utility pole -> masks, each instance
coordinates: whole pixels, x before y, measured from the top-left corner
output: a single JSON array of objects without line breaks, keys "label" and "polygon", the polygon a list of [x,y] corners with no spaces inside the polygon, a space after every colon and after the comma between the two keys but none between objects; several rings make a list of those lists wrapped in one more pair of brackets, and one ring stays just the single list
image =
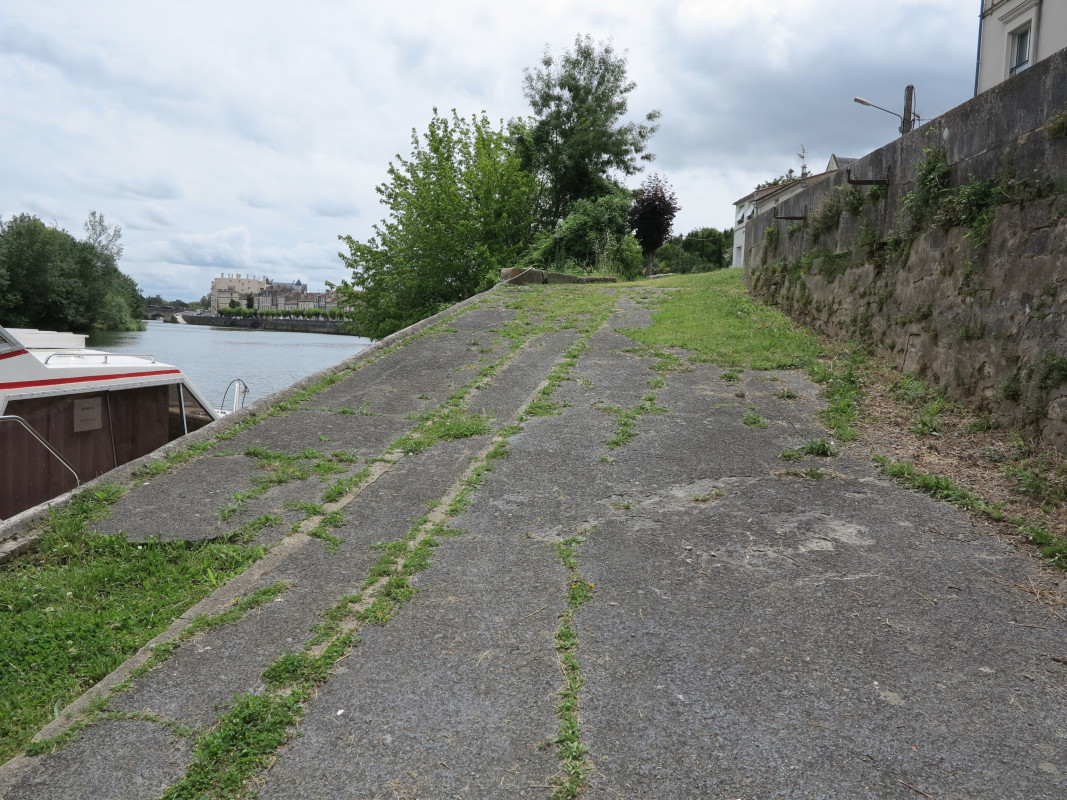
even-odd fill
[{"label": "utility pole", "polygon": [[906,134],[912,130],[913,120],[914,85],[907,85],[905,91],[905,101],[904,112],[900,129],[901,134]]}]

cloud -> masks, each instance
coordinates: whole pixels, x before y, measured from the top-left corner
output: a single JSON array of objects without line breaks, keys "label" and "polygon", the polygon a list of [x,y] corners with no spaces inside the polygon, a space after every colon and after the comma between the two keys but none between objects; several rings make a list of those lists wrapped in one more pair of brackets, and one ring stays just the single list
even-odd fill
[{"label": "cloud", "polygon": [[325,217],[350,219],[359,216],[358,208],[353,204],[342,201],[330,202],[332,201],[322,201],[311,206],[312,212],[318,216]]},{"label": "cloud", "polygon": [[831,152],[857,157],[895,138],[897,121],[885,114],[850,102],[858,94],[890,109],[902,104],[903,86],[916,84],[919,112],[929,118],[967,99],[972,89],[978,10],[953,0],[782,0],[663,0],[653,3],[624,0],[545,0],[533,6],[474,0],[349,5],[193,0],[177,4],[10,0],[0,7],[0,78],[5,100],[0,136],[12,158],[0,160],[0,206],[10,214],[28,211],[76,232],[91,207],[124,226],[124,267],[147,293],[199,298],[217,272],[276,273],[279,279],[338,280],[345,275],[336,237],[341,232],[364,241],[384,209],[375,191],[396,153],[409,153],[411,130],[424,131],[433,109],[508,119],[529,113],[521,88],[523,69],[535,65],[545,47],[557,55],[585,32],[628,54],[628,75],[638,84],[628,102],[634,120],[653,108],[662,109],[661,129],[651,142],[656,168],[676,187],[683,208],[675,227],[725,226],[732,217],[731,203],[759,181],[800,166],[795,154],[805,144],[811,168],[821,169]]},{"label": "cloud", "polygon": [[249,269],[252,263],[251,235],[247,227],[239,226],[222,230],[207,234],[177,234],[159,244],[154,256],[156,260],[174,264],[216,267],[222,269]]}]

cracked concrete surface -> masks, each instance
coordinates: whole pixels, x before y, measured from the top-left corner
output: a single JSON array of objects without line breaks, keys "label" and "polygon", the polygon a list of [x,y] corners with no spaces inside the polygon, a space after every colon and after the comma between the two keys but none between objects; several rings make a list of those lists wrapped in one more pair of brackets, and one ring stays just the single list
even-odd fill
[{"label": "cracked concrete surface", "polygon": [[[825,472],[820,480],[794,472],[776,454],[826,434],[815,420],[817,390],[798,372],[744,373],[739,384],[723,381],[714,364],[686,364],[686,371],[661,373],[617,329],[648,324],[649,312],[624,291],[596,288],[560,290],[606,292],[616,306],[553,399],[566,404],[557,415],[526,419],[453,526],[464,535],[442,540],[428,569],[417,576],[418,596],[384,627],[364,626],[357,643],[309,702],[293,737],[251,787],[261,798],[549,798],[558,772],[556,703],[562,683],[555,636],[569,581],[555,544],[577,535],[583,577],[594,593],[577,613],[581,735],[591,763],[587,798],[898,798],[1059,800],[1067,795],[1067,657],[1064,621],[1006,583],[1050,585],[1063,578],[955,508],[894,486],[861,453],[799,462]],[[236,693],[263,691],[262,671],[273,658],[304,646],[321,611],[358,588],[377,553],[374,542],[396,540],[453,486],[488,438],[449,442],[403,460],[346,506],[336,553],[311,540],[258,580],[292,584],[277,602],[183,642],[173,656],[110,701],[110,709],[143,718],[97,722],[56,754],[13,760],[0,771],[0,799],[153,798],[182,777],[194,745],[162,725],[170,720],[202,731],[229,708]],[[435,335],[412,341],[283,416],[266,419],[225,446],[239,453],[250,444],[298,452],[325,435],[367,458],[376,455],[464,381],[514,310],[495,302],[499,289]],[[213,498],[189,525],[188,536],[218,535],[217,510],[235,489],[249,485],[252,466],[242,455],[204,456],[131,492],[116,504],[109,529],[179,530],[184,497]],[[502,425],[515,417],[579,334],[564,330],[534,336],[469,403]],[[635,439],[612,450],[618,422],[603,406],[634,409],[658,374],[666,380],[655,400],[669,412],[640,418]],[[263,514],[295,494],[290,485],[242,514]],[[764,431],[741,424],[750,405],[770,424]],[[774,397],[784,384],[801,396],[791,402]],[[303,488],[315,501],[323,485],[312,477]]]}]

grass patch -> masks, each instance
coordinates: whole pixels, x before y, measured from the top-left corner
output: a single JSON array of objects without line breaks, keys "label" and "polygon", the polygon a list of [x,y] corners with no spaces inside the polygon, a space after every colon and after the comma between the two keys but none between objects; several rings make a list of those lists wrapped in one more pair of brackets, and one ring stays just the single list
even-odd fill
[{"label": "grass patch", "polygon": [[821,438],[816,440],[811,440],[800,448],[785,450],[779,454],[779,458],[786,461],[797,461],[805,456],[828,457],[833,457],[837,455],[835,448],[825,439]]},{"label": "grass patch", "polygon": [[598,403],[594,404],[595,408],[615,416],[618,424],[618,431],[616,435],[604,442],[610,449],[615,449],[626,444],[638,435],[637,426],[643,415],[669,413],[670,409],[657,405],[655,394],[651,393],[644,396],[641,403],[633,409],[623,409],[617,406],[605,406]]},{"label": "grass patch", "polygon": [[652,315],[653,324],[647,327],[621,331],[632,338],[651,347],[680,347],[694,352],[694,360],[717,363],[725,367],[763,370],[808,367],[823,349],[813,333],[794,323],[778,311],[760,304],[747,295],[741,281],[740,270],[720,270],[704,274],[674,276],[657,280],[656,287],[677,289],[667,293]]},{"label": "grass patch", "polygon": [[579,714],[580,694],[583,684],[577,653],[579,645],[576,617],[580,606],[592,599],[595,586],[582,578],[579,568],[579,547],[583,539],[579,536],[566,538],[556,545],[557,554],[568,573],[567,607],[561,615],[556,635],[556,649],[559,655],[564,681],[557,704],[558,734],[554,742],[563,777],[551,779],[555,787],[551,800],[568,800],[578,797],[589,784],[588,776],[593,764],[587,757],[588,749],[583,743]]},{"label": "grass patch", "polygon": [[483,415],[471,414],[456,410],[422,422],[414,431],[398,439],[392,447],[409,455],[417,454],[441,442],[461,439],[491,433],[489,419]]},{"label": "grass patch", "polygon": [[64,509],[52,512],[37,550],[20,557],[0,573],[0,641],[3,651],[0,681],[0,761],[16,754],[40,727],[55,717],[60,710],[113,670],[190,607],[259,558],[264,549],[232,542],[165,542],[130,543],[123,537],[92,534],[91,524],[109,515],[108,505],[122,493],[114,486],[80,494]]},{"label": "grass patch", "polygon": [[864,396],[864,385],[866,381],[867,353],[865,349],[855,346],[845,346],[836,357],[821,360],[812,365],[810,372],[813,381],[822,384],[828,407],[819,413],[819,417],[831,430],[839,441],[852,441],[859,435],[854,427],[859,411],[859,404]]}]

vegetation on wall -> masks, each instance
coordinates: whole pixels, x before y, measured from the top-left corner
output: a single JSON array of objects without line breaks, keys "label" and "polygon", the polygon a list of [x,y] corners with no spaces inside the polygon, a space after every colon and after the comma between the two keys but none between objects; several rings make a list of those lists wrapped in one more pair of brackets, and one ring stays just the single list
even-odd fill
[{"label": "vegetation on wall", "polygon": [[[1000,294],[988,264],[1006,265],[1003,247],[1026,247],[1019,255],[1039,270],[1052,268],[1042,227],[1055,224],[1064,188],[1063,170],[1039,167],[1056,163],[1061,144],[1031,139],[1030,148],[1019,149],[1025,139],[954,165],[940,146],[925,148],[912,166],[913,180],[904,186],[823,185],[808,193],[809,217],[786,228],[788,240],[778,238],[779,222],[771,222],[748,265],[752,291],[777,302],[786,312],[891,355],[901,369],[933,381],[947,394],[980,396],[985,410],[1031,433],[1058,437],[1049,404],[1067,384],[1067,357],[1057,340],[1062,318],[1062,279],[1056,271],[1031,289],[1013,289],[1010,296]],[[1052,118],[1044,127],[1049,139],[1055,139],[1061,123],[1067,139],[1067,112]],[[1005,243],[991,248],[995,222],[1004,228]],[[947,347],[960,354],[958,359],[945,359]],[[929,131],[930,140],[940,142],[941,130]],[[910,173],[899,165],[892,171],[897,175]],[[921,236],[921,253],[911,254]],[[903,269],[916,273],[903,279]],[[1028,325],[1026,338],[1017,336]]]}]

